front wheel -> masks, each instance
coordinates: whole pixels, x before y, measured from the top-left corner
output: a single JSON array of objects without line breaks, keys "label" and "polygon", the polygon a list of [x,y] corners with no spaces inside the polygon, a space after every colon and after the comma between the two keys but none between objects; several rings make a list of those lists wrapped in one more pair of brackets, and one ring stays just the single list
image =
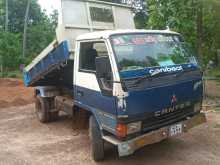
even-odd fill
[{"label": "front wheel", "polygon": [[95,161],[100,161],[104,159],[104,140],[102,138],[101,131],[97,122],[95,118],[93,117],[95,116],[91,116],[89,122],[89,131],[91,142],[92,156]]}]

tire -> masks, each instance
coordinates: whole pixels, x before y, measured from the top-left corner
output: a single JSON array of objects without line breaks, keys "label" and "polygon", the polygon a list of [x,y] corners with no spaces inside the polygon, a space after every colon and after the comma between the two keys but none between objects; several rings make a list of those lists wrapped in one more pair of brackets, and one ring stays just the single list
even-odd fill
[{"label": "tire", "polygon": [[51,104],[53,104],[52,100],[48,98],[43,98],[39,96],[37,96],[36,99],[35,103],[37,118],[38,118],[40,122],[45,123],[52,122],[57,120],[59,116],[59,112],[58,111],[52,112],[50,112],[51,107],[52,108]]},{"label": "tire", "polygon": [[39,96],[37,96],[35,100],[35,105],[36,113],[37,117],[40,122],[45,123],[49,122],[49,103],[47,99],[45,98],[43,98]]},{"label": "tire", "polygon": [[59,117],[59,112],[57,111],[55,112],[49,112],[49,120],[50,122],[57,121]]},{"label": "tire", "polygon": [[93,117],[95,116],[91,116],[89,120],[89,130],[91,145],[92,152],[92,156],[95,161],[100,161],[104,160],[104,140],[102,138],[101,131],[97,122],[95,118]]}]

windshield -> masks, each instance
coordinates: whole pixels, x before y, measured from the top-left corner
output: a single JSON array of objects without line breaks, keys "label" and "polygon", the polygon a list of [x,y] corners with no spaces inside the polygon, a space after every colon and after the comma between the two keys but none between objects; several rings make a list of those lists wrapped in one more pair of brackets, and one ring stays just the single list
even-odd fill
[{"label": "windshield", "polygon": [[146,68],[151,67],[164,67],[174,65],[192,63],[196,63],[195,58],[190,55],[190,53],[183,42],[182,43],[180,35],[170,34],[148,34],[131,34],[115,35],[111,37],[111,41],[113,46],[113,49],[116,55],[118,63],[119,63],[120,71],[134,70]]}]

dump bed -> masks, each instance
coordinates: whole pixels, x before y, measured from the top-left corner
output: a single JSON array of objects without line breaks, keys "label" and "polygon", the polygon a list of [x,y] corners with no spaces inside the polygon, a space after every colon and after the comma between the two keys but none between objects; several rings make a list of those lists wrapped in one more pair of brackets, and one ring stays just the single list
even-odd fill
[{"label": "dump bed", "polygon": [[73,63],[75,47],[75,41],[78,35],[95,31],[99,31],[117,29],[133,29],[135,28],[133,19],[133,15],[130,7],[125,5],[121,5],[107,2],[92,0],[61,0],[62,7],[61,8],[59,20],[59,24],[56,31],[56,40],[50,44],[47,48],[43,50],[41,54],[36,57],[31,64],[27,66],[24,70],[24,81],[26,86],[42,86],[53,85],[57,86],[60,85],[71,86],[73,83]]},{"label": "dump bed", "polygon": [[56,35],[58,42],[64,41],[64,40],[68,41],[68,44],[71,51],[74,51],[75,47],[75,40],[78,35],[87,33],[95,31],[99,31],[119,29],[135,29],[135,26],[133,17],[133,13],[130,6],[120,4],[94,0],[62,0],[60,5],[62,5],[59,19],[59,23],[56,31]]},{"label": "dump bed", "polygon": [[[56,41],[54,41],[36,58],[33,60],[31,64],[27,66],[24,70],[24,82],[26,86],[31,86],[44,85],[47,81],[47,83],[52,82],[53,79],[59,79],[57,72],[60,72],[66,65],[70,59],[70,53],[68,47],[67,41],[65,41],[57,45]],[[48,84],[51,85],[53,84]]]}]

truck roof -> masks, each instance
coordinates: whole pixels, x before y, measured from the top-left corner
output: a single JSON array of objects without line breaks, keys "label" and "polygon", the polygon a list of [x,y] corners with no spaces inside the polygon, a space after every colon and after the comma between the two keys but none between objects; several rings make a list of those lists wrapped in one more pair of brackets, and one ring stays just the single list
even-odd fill
[{"label": "truck roof", "polygon": [[124,34],[141,33],[152,33],[156,34],[160,33],[165,34],[174,34],[179,35],[179,33],[173,31],[167,30],[142,30],[130,29],[126,29],[128,30],[122,29],[124,30],[109,30],[93,32],[87,33],[80,35],[75,39],[78,40],[88,40],[104,38],[106,39],[110,37],[111,35]]},{"label": "truck roof", "polygon": [[86,2],[90,2],[100,4],[105,4],[109,5],[122,7],[127,8],[132,8],[131,5],[129,5],[125,3],[117,3],[105,1],[99,0],[60,0],[63,1],[77,1]]}]

